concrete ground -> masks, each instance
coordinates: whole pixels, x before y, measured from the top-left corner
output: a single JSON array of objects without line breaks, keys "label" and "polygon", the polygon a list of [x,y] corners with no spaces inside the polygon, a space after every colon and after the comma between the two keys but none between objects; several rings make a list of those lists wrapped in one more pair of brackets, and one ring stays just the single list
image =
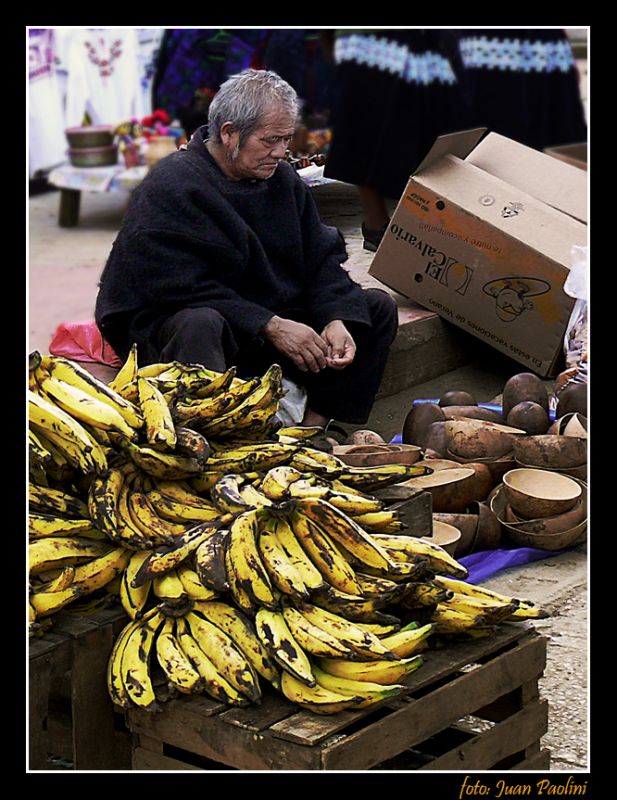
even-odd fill
[{"label": "concrete ground", "polygon": [[[549,729],[541,744],[552,752],[551,771],[576,772],[589,771],[588,664],[588,620],[587,616],[588,566],[586,546],[581,546],[565,553],[501,572],[486,581],[486,585],[499,591],[531,599],[553,612],[549,618],[535,623],[536,628],[548,637],[548,664],[541,682],[541,695],[549,700]],[[28,320],[28,352],[35,349],[48,352],[49,343],[59,322],[92,320],[97,281],[121,222],[126,200],[124,195],[83,194],[79,226],[67,230],[57,226],[59,192],[50,192],[29,199]],[[489,402],[499,395],[507,377],[523,369],[484,345],[480,350],[467,341],[465,356],[456,368],[447,369],[428,380],[419,382],[397,393],[379,397],[367,426],[388,438],[399,432],[407,412],[415,398],[438,397],[446,389],[465,389],[474,393],[478,402]],[[347,239],[350,256],[348,264],[355,278],[367,286],[374,281],[366,273],[372,255],[363,250],[360,234],[360,211],[353,188],[340,185],[316,188],[315,193],[323,220],[339,227]],[[401,322],[406,323],[421,320],[431,322],[424,310],[399,297]],[[430,342],[425,358],[430,360]]]}]

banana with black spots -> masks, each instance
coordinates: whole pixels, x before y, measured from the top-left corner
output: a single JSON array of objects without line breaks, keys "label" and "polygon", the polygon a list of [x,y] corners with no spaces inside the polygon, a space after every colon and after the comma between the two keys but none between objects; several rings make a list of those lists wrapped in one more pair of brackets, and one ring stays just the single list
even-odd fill
[{"label": "banana with black spots", "polygon": [[323,658],[318,661],[318,666],[325,672],[333,676],[358,681],[364,681],[379,684],[393,684],[401,682],[420,667],[424,662],[422,655],[416,655],[396,661],[366,661],[362,662],[347,660],[343,658]]},{"label": "banana with black spots", "polygon": [[119,671],[123,687],[130,701],[137,706],[152,712],[158,708],[152,683],[151,668],[151,656],[156,635],[165,618],[162,612],[157,607],[134,623],[128,623],[132,626],[127,634],[122,650]]},{"label": "banana with black spots", "polygon": [[181,648],[178,640],[174,634],[175,624],[173,619],[167,618],[157,636],[155,647],[158,662],[164,673],[170,686],[185,694],[199,693],[203,689],[204,680]]},{"label": "banana with black spots", "polygon": [[84,532],[92,530],[93,522],[89,519],[79,519],[62,517],[54,514],[34,512],[30,512],[28,516],[28,525],[29,537],[32,539],[41,539],[46,537],[79,536]]},{"label": "banana with black spots", "polygon": [[213,503],[221,512],[235,514],[242,513],[249,509],[249,504],[240,493],[240,488],[247,480],[244,475],[231,473],[222,475],[215,482],[210,491],[210,495]]},{"label": "banana with black spots", "polygon": [[395,660],[397,656],[385,646],[382,641],[368,631],[359,627],[340,615],[326,610],[312,603],[295,601],[295,605],[299,612],[315,625],[337,638],[345,645],[359,656],[368,659],[378,659]]},{"label": "banana with black spots", "polygon": [[150,554],[150,550],[132,551],[126,567],[122,574],[120,586],[120,598],[121,604],[128,616],[133,620],[138,619],[143,615],[143,611],[149,598],[152,585],[152,581],[147,581],[138,588],[132,587],[132,580],[143,563],[147,559]]},{"label": "banana with black spots", "polygon": [[276,536],[283,550],[297,571],[303,583],[309,592],[315,591],[325,587],[325,583],[324,578],[302,547],[287,519],[283,518],[275,518],[275,530]]},{"label": "banana with black spots", "polygon": [[230,589],[225,562],[225,551],[229,530],[221,528],[215,531],[196,548],[194,555],[195,570],[202,584],[208,589],[217,593],[224,593]]},{"label": "banana with black spots", "polygon": [[305,709],[318,714],[326,715],[335,714],[343,710],[356,708],[362,698],[336,693],[323,687],[315,682],[312,687],[306,684],[288,672],[283,671],[281,681],[281,690],[287,699]]},{"label": "banana with black spots", "polygon": [[335,659],[353,656],[354,652],[337,638],[312,623],[290,604],[283,602],[283,616],[293,637],[300,647],[307,653],[314,656],[330,657]]},{"label": "banana with black spots", "polygon": [[347,465],[338,477],[341,482],[351,487],[359,489],[365,492],[369,492],[416,477],[430,474],[434,471],[426,466],[391,464],[378,466],[364,467],[354,467]]},{"label": "banana with black spots", "polygon": [[260,513],[254,509],[238,515],[231,523],[227,541],[226,556],[232,563],[239,584],[255,605],[261,605],[275,610],[278,606],[278,596],[272,584],[270,577],[259,552],[257,541],[259,526]]},{"label": "banana with black spots", "polygon": [[97,528],[103,531],[112,539],[117,535],[118,517],[118,505],[120,492],[129,475],[134,471],[132,466],[111,467],[106,474],[95,476],[90,484],[87,503],[90,517]]},{"label": "banana with black spots", "polygon": [[435,572],[460,578],[468,577],[468,572],[466,568],[452,557],[444,548],[421,537],[389,535],[391,534],[371,533],[371,538],[388,550],[392,558],[402,562],[419,557],[427,560],[429,565]]},{"label": "banana with black spots", "polygon": [[308,600],[310,598],[310,594],[300,574],[278,539],[276,534],[277,520],[273,517],[265,517],[258,522],[257,542],[259,553],[269,575],[271,582],[284,594]]},{"label": "banana with black spots", "polygon": [[104,554],[111,549],[110,543],[96,541],[69,536],[60,537],[46,537],[32,541],[28,544],[28,562],[29,572],[35,575],[45,570],[78,564],[83,561],[92,559]]},{"label": "banana with black spots", "polygon": [[329,534],[320,526],[302,512],[297,505],[291,516],[290,523],[293,531],[302,548],[326,581],[336,588],[349,594],[360,595],[361,591],[353,569],[340,553]]},{"label": "banana with black spots", "polygon": [[221,673],[199,645],[197,641],[192,635],[188,624],[184,616],[176,619],[176,634],[181,648],[193,666],[200,675],[204,682],[204,691],[214,699],[229,705],[244,707],[250,704],[248,697],[236,689]]},{"label": "banana with black spots", "polygon": [[135,464],[148,474],[156,478],[174,480],[188,478],[199,475],[203,472],[203,466],[196,458],[184,456],[171,452],[158,451],[151,447],[136,444],[130,441],[126,440],[121,444]]},{"label": "banana with black spots", "polygon": [[193,601],[208,601],[213,600],[219,596],[219,594],[203,584],[197,572],[191,565],[187,559],[177,567],[176,571],[177,575],[180,580],[188,598]]},{"label": "banana with black spots", "polygon": [[399,618],[391,614],[384,613],[381,609],[393,603],[394,599],[392,595],[387,595],[367,597],[359,597],[341,592],[330,585],[325,588],[314,593],[312,601],[318,604],[324,609],[341,616],[348,620],[355,622],[369,622],[385,624],[394,624],[400,622]]},{"label": "banana with black spots", "polygon": [[269,469],[266,473],[260,486],[261,491],[271,500],[278,501],[289,498],[291,484],[302,478],[302,473],[293,467],[286,465],[280,465]]},{"label": "banana with black spots", "polygon": [[426,648],[428,639],[435,631],[435,626],[431,623],[427,623],[423,625],[419,626],[415,623],[410,623],[398,631],[381,638],[383,644],[400,659],[408,658],[416,654]]},{"label": "banana with black spots", "polygon": [[255,618],[255,624],[257,635],[266,649],[283,670],[284,673],[289,673],[307,686],[315,686],[316,682],[308,656],[294,637],[281,611],[272,611],[262,607],[258,609]]},{"label": "banana with black spots", "polygon": [[401,684],[384,684],[365,680],[361,681],[348,677],[328,673],[315,663],[313,669],[318,685],[325,689],[342,695],[346,695],[357,698],[361,698],[355,707],[366,708],[384,700],[390,699],[403,693],[407,688]]},{"label": "banana with black spots", "polygon": [[80,498],[60,489],[29,483],[28,490],[28,497],[30,506],[37,506],[43,509],[48,509],[65,514],[69,516],[80,518],[89,518],[89,512],[87,504]]},{"label": "banana with black spots", "polygon": [[251,664],[246,657],[238,648],[231,637],[215,625],[196,613],[190,611],[185,617],[192,636],[206,655],[212,662],[221,675],[238,691],[245,695],[251,702],[260,703],[262,695],[258,677]]},{"label": "banana with black spots", "polygon": [[154,595],[169,605],[174,606],[184,606],[187,602],[189,598],[184,586],[177,573],[177,570],[173,569],[163,574],[156,575],[152,580],[152,590]]},{"label": "banana with black spots", "polygon": [[353,556],[356,560],[371,567],[387,570],[391,569],[392,561],[385,549],[373,538],[352,518],[326,501],[318,498],[304,498],[297,501],[297,511],[308,518],[323,530],[327,531],[328,535],[337,542],[343,545]]},{"label": "banana with black spots", "polygon": [[177,438],[175,426],[171,411],[163,394],[151,380],[137,376],[137,383],[139,402],[145,425],[146,441],[153,447],[165,447],[171,450],[175,449]]},{"label": "banana with black spots", "polygon": [[200,433],[193,429],[181,426],[175,426],[176,439],[175,450],[180,455],[196,459],[204,467],[211,453],[211,446],[207,439]]},{"label": "banana with black spots", "polygon": [[219,600],[203,602],[195,602],[193,608],[194,613],[202,616],[229,636],[251,664],[256,672],[262,677],[276,687],[280,686],[280,676],[276,664],[261,642],[250,619],[237,608]]}]

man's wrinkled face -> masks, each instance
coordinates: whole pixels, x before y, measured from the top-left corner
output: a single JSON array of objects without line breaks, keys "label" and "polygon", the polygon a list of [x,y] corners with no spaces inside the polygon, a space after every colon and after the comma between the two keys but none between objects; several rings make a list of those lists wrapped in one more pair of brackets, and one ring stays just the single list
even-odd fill
[{"label": "man's wrinkled face", "polygon": [[273,111],[265,115],[257,129],[247,137],[241,147],[237,130],[225,133],[224,143],[227,154],[227,166],[230,176],[236,180],[245,179],[266,179],[272,176],[280,160],[283,159],[295,129],[295,120],[285,111]]}]

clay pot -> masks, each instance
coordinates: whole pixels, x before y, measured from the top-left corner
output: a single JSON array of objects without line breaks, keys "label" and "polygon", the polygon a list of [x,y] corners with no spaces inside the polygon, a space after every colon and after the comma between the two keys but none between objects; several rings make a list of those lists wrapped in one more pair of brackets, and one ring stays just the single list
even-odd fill
[{"label": "clay pot", "polygon": [[523,430],[483,420],[462,419],[464,420],[449,420],[445,423],[447,446],[449,452],[464,458],[478,460],[490,458],[496,459],[512,451],[514,442],[517,437],[526,435]]},{"label": "clay pot", "polygon": [[521,437],[514,442],[513,449],[514,456],[516,460],[525,464],[550,469],[562,469],[584,465],[587,461],[587,439],[564,435],[544,434],[542,435]]},{"label": "clay pot", "polygon": [[500,521],[490,507],[488,503],[484,502],[477,502],[471,505],[471,509],[477,509],[477,516],[478,520],[476,534],[474,539],[472,552],[496,549],[499,547],[502,541],[502,530]]},{"label": "clay pot", "polygon": [[426,437],[429,427],[432,423],[445,420],[444,414],[441,408],[435,403],[419,403],[413,405],[406,417],[403,425],[402,436],[402,443],[418,445],[425,449],[427,446],[426,441]]},{"label": "clay pot", "polygon": [[546,470],[538,469],[526,469],[518,468],[510,471],[503,476],[504,491],[508,502],[516,513],[528,519],[533,519],[557,515],[565,512],[571,509],[581,497],[582,491],[580,484],[570,477]]},{"label": "clay pot", "polygon": [[441,458],[445,457],[447,447],[446,444],[446,428],[445,430],[446,421],[438,421],[430,424],[423,438],[425,452],[430,450],[439,454]]},{"label": "clay pot", "polygon": [[[554,467],[550,467],[551,471],[561,474],[579,479],[586,482],[587,480],[587,464],[580,465],[580,466],[562,469],[558,469]],[[538,467],[537,465],[529,464],[515,460],[515,468],[523,468],[542,469],[542,467]]]}]

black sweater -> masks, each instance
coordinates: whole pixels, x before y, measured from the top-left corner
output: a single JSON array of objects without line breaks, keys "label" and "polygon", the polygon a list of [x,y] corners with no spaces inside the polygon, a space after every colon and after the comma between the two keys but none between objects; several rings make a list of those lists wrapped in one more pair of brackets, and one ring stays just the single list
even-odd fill
[{"label": "black sweater", "polygon": [[281,162],[270,180],[227,180],[204,144],[205,127],[198,129],[187,146],[156,163],[132,195],[124,220],[101,277],[94,316],[101,332],[121,358],[125,358],[132,343],[129,338],[147,340],[166,317],[184,308],[206,306],[218,310],[241,339],[255,337],[274,314],[300,317],[319,331],[333,319],[370,324],[365,294],[340,264],[348,258],[340,232],[321,222],[310,190],[287,162]]}]

